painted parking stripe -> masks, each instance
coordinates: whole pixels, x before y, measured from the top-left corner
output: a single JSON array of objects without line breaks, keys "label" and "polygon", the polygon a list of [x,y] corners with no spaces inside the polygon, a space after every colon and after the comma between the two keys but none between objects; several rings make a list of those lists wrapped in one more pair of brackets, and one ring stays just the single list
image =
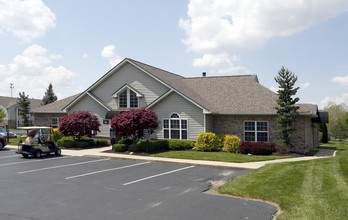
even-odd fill
[{"label": "painted parking stripe", "polygon": [[1,156],[0,159],[3,158],[16,157],[20,156],[18,155],[10,155],[8,156]]},{"label": "painted parking stripe", "polygon": [[17,173],[20,174],[29,173],[34,172],[46,170],[59,168],[73,166],[85,164],[89,163],[93,163],[102,161],[111,160],[109,159],[98,159],[100,160],[95,160],[82,162],[69,164],[55,166],[42,168],[33,170],[29,170],[20,172]]},{"label": "painted parking stripe", "polygon": [[40,162],[50,160],[58,159],[62,159],[72,157],[74,156],[63,156],[65,157],[60,157],[45,159],[37,160],[33,160],[21,162],[16,162],[4,164],[0,164],[0,168],[2,166],[6,166],[13,165],[22,164],[36,162]]},{"label": "painted parking stripe", "polygon": [[86,176],[100,173],[112,171],[117,170],[133,167],[142,165],[147,164],[152,162],[141,162],[143,163],[139,163],[125,166],[121,167],[119,167],[103,170],[87,173],[74,176],[67,177],[64,179],[70,179]]},{"label": "painted parking stripe", "polygon": [[150,179],[165,175],[172,173],[177,172],[191,168],[195,167],[193,166],[188,166],[190,167],[186,167],[174,170],[159,174],[151,176],[136,180],[126,183],[123,184],[124,186],[139,182]]}]

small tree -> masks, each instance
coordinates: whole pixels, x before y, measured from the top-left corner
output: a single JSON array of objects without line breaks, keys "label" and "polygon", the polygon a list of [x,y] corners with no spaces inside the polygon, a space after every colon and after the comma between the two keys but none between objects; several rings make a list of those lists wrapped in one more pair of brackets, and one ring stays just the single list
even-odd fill
[{"label": "small tree", "polygon": [[299,87],[294,88],[297,78],[291,71],[282,67],[278,74],[277,78],[275,76],[275,81],[279,84],[278,97],[278,101],[277,99],[278,106],[274,107],[277,111],[278,116],[276,122],[279,127],[281,127],[281,130],[276,132],[280,133],[280,142],[286,145],[291,148],[294,146],[291,142],[291,136],[295,130],[292,126],[295,121],[295,116],[297,115],[297,111],[299,107],[295,105],[299,100],[299,98],[292,98],[298,91]]},{"label": "small tree", "polygon": [[22,119],[23,119],[22,126],[29,126],[29,120],[30,108],[30,104],[29,95],[25,95],[25,92],[19,92],[19,97],[17,102],[19,105],[19,113]]},{"label": "small tree", "polygon": [[135,143],[143,137],[143,129],[149,129],[152,134],[158,127],[158,118],[155,112],[144,108],[139,109],[131,109],[115,115],[111,122],[111,127],[116,130],[116,135],[124,137],[128,137]]},{"label": "small tree", "polygon": [[45,105],[57,101],[57,97],[53,91],[52,83],[50,83],[48,87],[42,100],[42,101],[41,105]]},{"label": "small tree", "polygon": [[348,118],[347,114],[348,108],[345,104],[341,104],[329,103],[327,107],[325,107],[325,110],[328,111],[329,115],[329,119],[328,128],[329,134],[333,136],[338,139],[343,139],[347,137],[348,133],[348,125],[346,121],[346,117]]},{"label": "small tree", "polygon": [[77,139],[80,140],[82,136],[85,136],[92,137],[92,131],[100,131],[99,129],[100,123],[97,117],[86,111],[80,111],[76,112],[71,113],[73,114],[66,115],[60,118],[60,121],[58,129],[64,136],[72,136]]}]

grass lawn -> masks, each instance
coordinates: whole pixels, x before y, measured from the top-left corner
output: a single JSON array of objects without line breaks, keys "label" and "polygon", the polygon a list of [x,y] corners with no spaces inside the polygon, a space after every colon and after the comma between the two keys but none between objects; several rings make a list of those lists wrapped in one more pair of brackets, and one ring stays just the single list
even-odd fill
[{"label": "grass lawn", "polygon": [[19,142],[20,138],[18,137],[16,138],[11,138],[9,139],[9,143],[7,144],[12,145],[13,145],[17,146]]},{"label": "grass lawn", "polygon": [[334,158],[312,160],[308,161],[288,163],[270,164],[242,176],[240,176],[218,188],[220,193],[229,194],[242,197],[259,199],[273,202],[278,204],[283,212],[276,219],[348,219],[348,146],[341,142],[332,142],[322,146],[328,149],[335,149],[340,150]]},{"label": "grass lawn", "polygon": [[292,156],[250,156],[242,154],[238,154],[222,152],[210,152],[190,151],[171,151],[167,152],[159,153],[151,155],[151,156],[155,157],[176,158],[181,159],[202,160],[218,161],[239,163],[248,162],[262,161],[280,159],[289,158]]}]

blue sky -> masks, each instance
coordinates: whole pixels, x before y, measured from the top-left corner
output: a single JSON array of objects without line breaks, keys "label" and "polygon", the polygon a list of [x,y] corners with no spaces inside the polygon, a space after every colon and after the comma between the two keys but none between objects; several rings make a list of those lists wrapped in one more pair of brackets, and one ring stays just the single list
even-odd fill
[{"label": "blue sky", "polygon": [[204,70],[208,76],[228,75],[257,74],[261,84],[268,88],[275,90],[277,86],[274,78],[283,65],[298,76],[297,85],[301,87],[297,95],[302,103],[316,103],[322,109],[330,102],[348,104],[348,1],[344,0],[291,1],[273,0],[260,0],[256,3],[252,0],[190,0],[151,0],[147,1],[133,0],[126,1],[112,0],[73,0],[25,0],[0,0],[0,96],[11,96],[10,83],[14,83],[13,97],[23,90],[29,97],[41,99],[50,81],[59,99],[81,92],[107,72],[112,66],[127,57],[188,77],[200,76]]}]

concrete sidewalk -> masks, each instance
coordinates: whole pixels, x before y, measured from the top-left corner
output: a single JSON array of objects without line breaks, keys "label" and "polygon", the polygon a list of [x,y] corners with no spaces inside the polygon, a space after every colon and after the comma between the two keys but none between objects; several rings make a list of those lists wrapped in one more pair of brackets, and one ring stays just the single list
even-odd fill
[{"label": "concrete sidewalk", "polygon": [[[111,146],[108,147],[79,150],[63,149],[62,152],[63,155],[79,156],[94,156],[110,158],[121,159],[141,160],[148,161],[158,162],[179,163],[192,165],[203,166],[221,167],[226,168],[253,169],[257,169],[267,164],[285,162],[293,162],[311,160],[315,159],[328,158],[336,155],[336,150],[320,149],[318,153],[314,156],[309,156],[292,158],[272,160],[268,161],[251,162],[241,163],[223,162],[215,161],[195,160],[181,159],[165,158],[145,156],[133,155],[114,153],[108,153],[103,151],[111,150]],[[6,145],[5,148],[12,149],[17,149],[17,146]]]}]

